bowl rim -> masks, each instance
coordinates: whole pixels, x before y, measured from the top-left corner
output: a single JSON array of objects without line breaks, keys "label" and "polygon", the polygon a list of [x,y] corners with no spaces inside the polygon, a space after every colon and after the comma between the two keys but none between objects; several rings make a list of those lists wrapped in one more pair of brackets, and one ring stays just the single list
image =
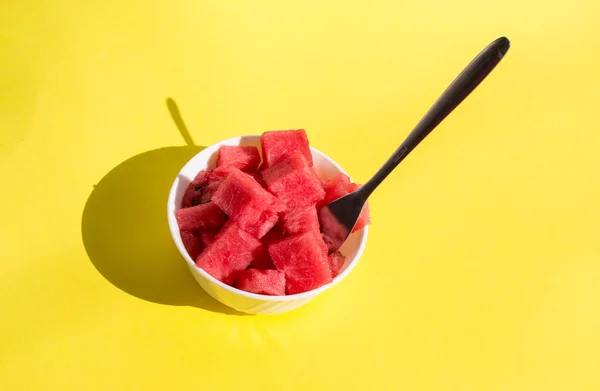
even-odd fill
[{"label": "bowl rim", "polygon": [[[223,283],[212,276],[201,268],[197,266],[187,252],[181,239],[180,232],[175,216],[175,212],[177,209],[175,205],[175,199],[177,191],[178,183],[188,165],[200,155],[217,152],[212,150],[222,145],[230,145],[234,142],[238,142],[245,140],[260,138],[261,135],[250,134],[250,135],[237,136],[222,140],[207,146],[190,158],[182,167],[174,179],[171,186],[167,202],[167,215],[170,232],[173,240],[179,252],[187,262],[189,267],[191,267],[212,283],[231,293],[251,299],[276,302],[300,300],[314,297],[336,285],[346,277],[354,268],[362,256],[365,249],[368,236],[369,227],[365,226],[354,258],[342,273],[338,274],[331,282],[309,291],[295,294],[281,296],[265,295],[248,292]],[[352,179],[341,166],[330,157],[312,146],[310,146],[311,152],[318,155],[325,160],[332,164],[335,168],[349,177],[352,182]]]}]

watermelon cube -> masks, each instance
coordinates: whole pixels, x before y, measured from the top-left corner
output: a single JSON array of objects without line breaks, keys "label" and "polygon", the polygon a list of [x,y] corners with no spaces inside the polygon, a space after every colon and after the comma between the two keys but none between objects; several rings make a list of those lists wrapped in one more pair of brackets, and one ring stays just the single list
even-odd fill
[{"label": "watermelon cube", "polygon": [[262,171],[262,176],[269,190],[274,194],[290,208],[292,209],[310,205],[314,205],[325,197],[325,193],[319,179],[311,168],[301,152],[296,151],[269,167]]},{"label": "watermelon cube", "polygon": [[195,231],[180,231],[180,235],[185,248],[191,258],[195,260],[202,251],[204,247],[197,232]]},{"label": "watermelon cube", "polygon": [[293,209],[289,209],[281,215],[281,219],[283,230],[286,234],[291,235],[297,234],[313,230],[319,233],[320,227],[317,213],[317,209],[311,205],[311,206]]},{"label": "watermelon cube", "polygon": [[263,270],[276,269],[270,256],[267,250],[264,246],[263,249],[251,263],[251,267],[255,269]]},{"label": "watermelon cube", "polygon": [[333,279],[334,278],[338,275],[345,262],[345,256],[343,255],[338,251],[331,253],[328,257],[329,264],[331,271]]},{"label": "watermelon cube", "polygon": [[[370,211],[368,201],[364,206],[354,227],[352,232],[355,232],[370,224],[371,222],[370,215]],[[354,183],[351,183],[349,187],[349,193],[357,190],[362,186]]]},{"label": "watermelon cube", "polygon": [[323,188],[326,194],[323,200],[319,203],[319,207],[324,206],[337,199],[349,193],[348,189],[351,184],[350,178],[346,174],[340,173],[330,179],[323,181]]},{"label": "watermelon cube", "polygon": [[265,167],[269,167],[281,159],[287,157],[294,151],[300,151],[303,155],[310,166],[314,165],[307,135],[304,129],[298,130],[285,130],[264,132],[261,136],[261,145]]},{"label": "watermelon cube", "polygon": [[[330,179],[323,181],[323,187],[326,194],[323,200],[318,205],[318,209],[346,195],[359,189],[363,185],[352,183],[347,175],[341,173]],[[355,232],[361,229],[365,226],[371,223],[369,206],[367,201],[352,232]]]},{"label": "watermelon cube", "polygon": [[264,181],[260,173],[258,172],[253,172],[248,174],[253,177],[263,188],[267,189],[266,183]]},{"label": "watermelon cube", "polygon": [[217,167],[233,166],[243,171],[249,172],[256,171],[261,162],[260,154],[257,148],[253,146],[230,146],[224,145],[220,147],[218,152]]},{"label": "watermelon cube", "polygon": [[212,200],[212,197],[222,182],[230,172],[230,166],[226,166],[224,167],[219,167],[214,170],[208,171],[208,177],[206,185],[204,187],[201,199],[201,203],[207,202]]},{"label": "watermelon cube", "polygon": [[213,230],[218,229],[224,225],[227,219],[227,217],[219,207],[213,202],[209,202],[194,206],[177,210],[175,216],[180,230]]},{"label": "watermelon cube", "polygon": [[236,168],[231,168],[230,173],[228,174],[212,197],[213,202],[220,208],[241,228],[258,238],[263,237],[277,222],[279,218],[279,213],[283,212],[286,208],[284,204],[266,190],[255,180],[249,175]]},{"label": "watermelon cube", "polygon": [[182,208],[187,208],[204,202],[202,197],[205,187],[208,182],[209,176],[208,172],[202,169],[196,176],[188,186],[182,198]]},{"label": "watermelon cube", "polygon": [[182,200],[182,207],[185,208],[209,202],[212,198],[212,196],[222,181],[227,175],[231,166],[225,166],[223,167],[219,167],[214,170],[203,170],[199,172],[184,193]]},{"label": "watermelon cube", "polygon": [[251,262],[251,267],[257,269],[275,269],[275,267],[268,251],[268,245],[277,241],[283,238],[284,234],[276,227],[275,227],[270,231],[261,239],[263,244],[263,248],[259,255]]},{"label": "watermelon cube", "polygon": [[296,294],[312,290],[324,285],[332,281],[331,269],[330,269],[327,251],[327,247],[319,233],[312,231],[308,232],[286,238],[270,244],[268,250],[277,269],[285,273],[287,294]]},{"label": "watermelon cube", "polygon": [[198,233],[202,244],[204,248],[208,248],[215,240],[219,232],[217,231],[202,231]]},{"label": "watermelon cube", "polygon": [[234,222],[230,220],[225,225],[212,244],[200,254],[196,260],[196,265],[218,280],[223,282],[229,285],[233,285],[238,274],[249,266],[252,261],[260,252],[262,247],[262,243],[254,237],[238,227]]},{"label": "watermelon cube", "polygon": [[281,296],[285,295],[285,290],[286,286],[284,273],[277,270],[260,270],[251,268],[240,272],[236,281],[236,288],[252,293],[267,295]]}]

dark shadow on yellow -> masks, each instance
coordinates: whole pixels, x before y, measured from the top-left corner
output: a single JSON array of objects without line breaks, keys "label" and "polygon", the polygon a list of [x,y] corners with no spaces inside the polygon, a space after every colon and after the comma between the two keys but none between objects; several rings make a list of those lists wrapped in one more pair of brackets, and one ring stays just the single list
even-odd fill
[{"label": "dark shadow on yellow", "polygon": [[82,238],[87,253],[94,266],[108,281],[123,291],[139,298],[159,304],[192,306],[215,312],[233,315],[241,314],[219,303],[202,290],[192,276],[185,261],[173,243],[167,221],[167,199],[171,184],[183,165],[204,147],[189,145],[184,147],[168,147],[150,151],[130,158],[113,169],[95,186],[86,204],[82,218]]},{"label": "dark shadow on yellow", "polygon": [[174,122],[182,137],[188,146],[192,146],[196,145],[192,138],[182,117],[178,106],[175,101],[171,98],[166,98],[166,104],[172,119]]}]

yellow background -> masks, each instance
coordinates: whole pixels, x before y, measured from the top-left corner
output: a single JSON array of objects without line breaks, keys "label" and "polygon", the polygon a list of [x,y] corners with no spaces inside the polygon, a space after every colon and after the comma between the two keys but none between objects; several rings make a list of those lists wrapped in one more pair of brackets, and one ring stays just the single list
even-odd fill
[{"label": "yellow background", "polygon": [[[129,1],[0,0],[0,317],[0,390],[9,390],[499,390],[600,390],[600,272],[600,22],[600,4],[597,0],[415,1]],[[166,98],[174,99],[196,145],[208,145],[221,139],[273,129],[306,128],[313,145],[336,159],[357,181],[364,182],[391,153],[460,70],[488,43],[505,34],[513,43],[508,55],[471,96],[407,158],[370,199],[374,223],[363,259],[346,280],[299,311],[271,317],[238,316],[207,297],[195,283],[169,237],[164,214],[166,197],[174,173],[199,147],[187,147],[167,107]]]}]

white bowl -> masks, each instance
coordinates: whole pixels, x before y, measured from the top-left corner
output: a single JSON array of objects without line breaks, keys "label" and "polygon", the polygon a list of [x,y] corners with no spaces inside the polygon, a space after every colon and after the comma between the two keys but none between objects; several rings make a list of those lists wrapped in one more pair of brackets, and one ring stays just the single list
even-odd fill
[{"label": "white bowl", "polygon": [[[173,239],[179,251],[186,261],[193,276],[203,289],[211,296],[220,302],[238,311],[251,314],[272,314],[290,311],[304,305],[321,293],[329,289],[344,279],[351,271],[358,262],[364,250],[368,234],[368,226],[351,235],[340,249],[346,260],[339,274],[334,278],[332,282],[316,289],[298,294],[283,296],[272,296],[249,293],[230,286],[219,281],[197,266],[186,250],[182,242],[178,225],[175,216],[175,211],[181,207],[181,201],[184,193],[189,184],[200,170],[215,169],[218,149],[222,145],[236,146],[241,145],[257,146],[260,152],[260,135],[252,135],[228,139],[212,145],[204,149],[187,162],[175,179],[170,191],[167,210],[168,216],[168,222]],[[346,174],[344,170],[330,158],[321,152],[311,147],[312,154],[315,168],[320,178],[330,178],[341,172]]]}]

